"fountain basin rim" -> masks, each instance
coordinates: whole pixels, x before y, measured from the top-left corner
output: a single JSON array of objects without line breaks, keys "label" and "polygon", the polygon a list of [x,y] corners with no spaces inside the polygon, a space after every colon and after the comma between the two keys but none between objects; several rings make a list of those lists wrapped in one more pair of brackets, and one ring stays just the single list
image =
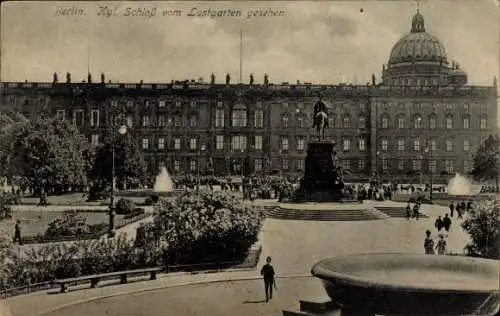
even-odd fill
[{"label": "fountain basin rim", "polygon": [[456,256],[446,256],[404,253],[362,253],[357,254],[328,258],[321,260],[314,265],[311,270],[312,275],[324,281],[362,288],[375,288],[383,290],[392,290],[414,292],[441,293],[481,293],[488,294],[495,293],[499,295],[500,291],[499,287],[494,288],[476,289],[461,289],[426,286],[415,286],[401,282],[392,282],[382,279],[377,280],[370,278],[355,275],[344,272],[334,271],[325,267],[324,264],[343,263],[348,260],[361,259],[380,258],[384,257],[389,258],[406,259],[410,262],[417,258],[426,258],[430,261],[441,261],[442,263],[451,262],[455,263],[476,262],[482,265],[496,265],[497,269],[497,278],[498,280],[499,261],[490,259]]}]

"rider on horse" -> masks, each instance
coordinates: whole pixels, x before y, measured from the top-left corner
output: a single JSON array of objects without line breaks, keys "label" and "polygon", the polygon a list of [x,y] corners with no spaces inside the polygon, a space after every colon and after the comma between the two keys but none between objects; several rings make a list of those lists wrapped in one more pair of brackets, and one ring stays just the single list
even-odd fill
[{"label": "rider on horse", "polygon": [[327,106],[321,99],[321,95],[318,102],[314,105],[313,120],[313,128],[317,127],[318,139],[322,138],[320,136],[321,129],[323,132],[323,139],[324,137],[324,129],[328,127],[328,119]]},{"label": "rider on horse", "polygon": [[[326,105],[322,100],[320,95],[319,100],[314,106],[313,119],[313,128],[316,127],[319,122],[317,119],[319,113],[323,113],[327,114],[327,107]],[[326,120],[325,124],[325,127],[328,127],[328,122]]]}]

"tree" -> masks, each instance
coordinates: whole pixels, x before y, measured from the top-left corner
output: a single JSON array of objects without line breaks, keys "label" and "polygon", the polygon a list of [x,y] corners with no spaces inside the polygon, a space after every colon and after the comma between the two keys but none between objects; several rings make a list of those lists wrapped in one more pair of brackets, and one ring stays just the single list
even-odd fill
[{"label": "tree", "polygon": [[497,134],[496,136],[490,135],[478,149],[474,157],[473,164],[473,169],[472,174],[476,180],[488,180],[495,179],[496,181],[497,193],[499,188],[500,156],[500,139]]},{"label": "tree", "polygon": [[11,154],[12,136],[13,130],[20,124],[28,121],[25,116],[19,113],[7,110],[7,112],[0,112],[0,183],[2,177],[9,177],[9,163]]},{"label": "tree", "polygon": [[470,236],[472,240],[465,248],[470,256],[478,256],[493,259],[500,259],[500,224],[499,220],[500,212],[500,206],[498,201],[486,201],[477,204],[467,215],[467,218],[461,225]]},{"label": "tree", "polygon": [[107,137],[104,142],[97,147],[94,153],[92,166],[90,176],[96,186],[101,189],[112,184],[113,145],[115,153],[114,157],[115,171],[115,175],[118,186],[122,186],[129,180],[143,180],[146,172],[146,163],[137,143],[135,139],[130,134],[120,135],[117,133],[116,137]]},{"label": "tree", "polygon": [[43,189],[47,192],[62,193],[67,192],[70,187],[81,186],[86,183],[86,176],[85,172],[87,162],[83,154],[88,150],[88,141],[76,128],[68,122],[53,118],[39,118],[32,121],[28,121],[17,124],[10,130],[7,138],[8,146],[10,152],[7,157],[8,169],[11,176],[21,176],[24,180],[26,185],[37,191]]}]

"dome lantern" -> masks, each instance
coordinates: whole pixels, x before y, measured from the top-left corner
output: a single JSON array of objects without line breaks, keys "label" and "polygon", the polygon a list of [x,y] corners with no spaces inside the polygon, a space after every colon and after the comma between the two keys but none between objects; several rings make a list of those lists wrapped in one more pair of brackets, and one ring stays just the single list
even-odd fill
[{"label": "dome lantern", "polygon": [[425,24],[423,15],[419,13],[419,11],[417,8],[417,12],[414,16],[412,20],[411,34],[412,33],[416,33],[425,32]]}]

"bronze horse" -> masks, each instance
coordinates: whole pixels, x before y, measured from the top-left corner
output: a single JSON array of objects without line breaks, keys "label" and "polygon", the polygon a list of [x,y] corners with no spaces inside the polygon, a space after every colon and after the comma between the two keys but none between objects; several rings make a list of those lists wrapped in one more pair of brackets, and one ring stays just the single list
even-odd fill
[{"label": "bronze horse", "polygon": [[327,125],[327,121],[328,115],[323,111],[317,112],[314,118],[314,126],[312,127],[316,127],[318,141],[326,139],[325,138],[325,128]]}]

